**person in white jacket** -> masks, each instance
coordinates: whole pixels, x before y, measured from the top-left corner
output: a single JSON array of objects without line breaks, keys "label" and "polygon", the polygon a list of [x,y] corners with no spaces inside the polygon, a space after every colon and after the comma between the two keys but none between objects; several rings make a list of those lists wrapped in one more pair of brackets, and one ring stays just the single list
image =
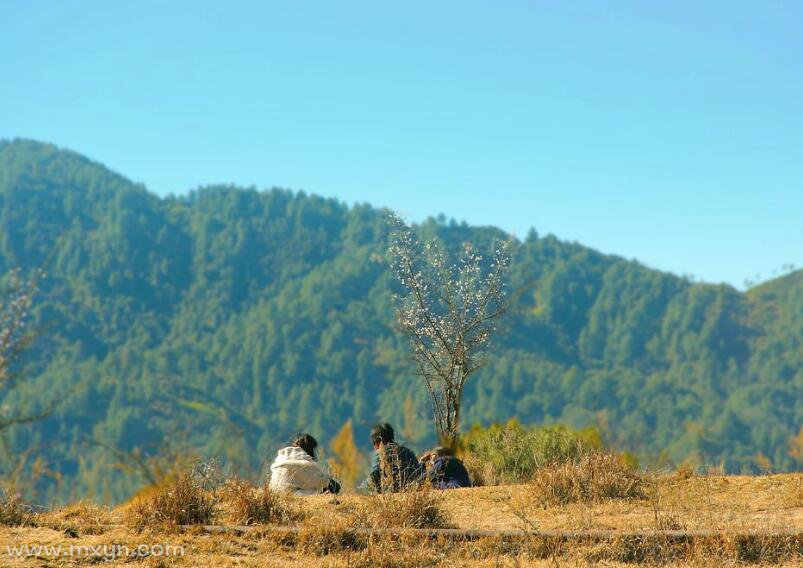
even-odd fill
[{"label": "person in white jacket", "polygon": [[274,490],[290,492],[300,495],[311,495],[326,492],[338,493],[339,485],[336,481],[330,479],[329,475],[317,461],[316,450],[318,444],[314,437],[308,434],[301,434],[291,441],[291,446],[280,449],[271,466],[270,488]]}]

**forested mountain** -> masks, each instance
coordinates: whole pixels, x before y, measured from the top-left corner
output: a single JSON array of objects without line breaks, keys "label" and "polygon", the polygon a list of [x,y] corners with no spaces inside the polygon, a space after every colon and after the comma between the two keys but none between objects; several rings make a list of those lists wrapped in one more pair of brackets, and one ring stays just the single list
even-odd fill
[{"label": "forested mountain", "polygon": [[[0,403],[52,414],[47,419],[11,431],[12,450],[18,456],[38,456],[40,495],[63,498],[88,495],[116,501],[127,496],[144,480],[135,468],[138,459],[179,447],[200,454],[216,454],[254,470],[279,441],[299,430],[309,431],[326,443],[351,416],[360,442],[379,417],[397,424],[414,447],[428,441],[426,402],[408,364],[405,341],[395,331],[391,300],[393,281],[384,258],[387,242],[385,212],[367,205],[349,207],[339,201],[278,189],[262,191],[222,186],[204,187],[182,196],[161,198],[82,156],[35,141],[0,142],[0,269],[47,267],[34,317],[43,332],[26,359],[27,382]],[[486,366],[469,384],[463,424],[517,419],[524,423],[562,422],[577,427],[593,424],[604,429],[611,442],[650,461],[678,462],[688,458],[738,471],[769,463],[776,469],[800,468],[787,449],[803,423],[803,275],[801,270],[742,293],[726,285],[700,284],[532,231],[516,248],[510,283],[516,299]],[[506,235],[492,227],[470,227],[441,218],[427,221],[417,229],[453,245],[469,240],[481,248]]]}]

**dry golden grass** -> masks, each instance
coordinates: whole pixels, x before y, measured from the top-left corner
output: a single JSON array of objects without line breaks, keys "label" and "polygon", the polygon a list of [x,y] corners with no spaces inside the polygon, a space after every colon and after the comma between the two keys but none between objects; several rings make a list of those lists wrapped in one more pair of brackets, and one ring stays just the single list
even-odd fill
[{"label": "dry golden grass", "polygon": [[[448,556],[437,546],[425,546],[421,543],[384,539],[375,539],[370,541],[365,548],[352,555],[351,565],[360,568],[389,568],[432,567],[440,565]],[[459,560],[453,556],[452,561]]]},{"label": "dry golden grass", "polygon": [[90,502],[78,502],[55,510],[48,514],[38,516],[38,524],[58,531],[73,531],[79,535],[92,534],[102,534],[108,526],[119,523],[120,517],[107,508]]},{"label": "dry golden grass", "polygon": [[444,492],[425,487],[397,493],[389,493],[378,495],[370,499],[365,500],[363,510],[364,525],[373,528],[444,528],[450,525],[442,506]]},{"label": "dry golden grass", "polygon": [[803,528],[803,508],[795,502],[793,496],[803,474],[783,474],[757,477],[739,476],[697,476],[685,479],[672,475],[655,475],[646,488],[646,496],[641,499],[613,499],[591,504],[575,503],[544,508],[532,500],[529,485],[489,487],[448,491],[444,494],[443,509],[456,527],[487,529],[512,528],[533,528],[529,523],[523,524],[519,513],[524,513],[530,522],[542,530],[566,530],[589,529],[616,530],[652,530],[666,528],[656,525],[656,510],[659,519],[673,517],[684,528],[691,530],[706,529],[734,531],[738,530]]},{"label": "dry golden grass", "polygon": [[612,499],[636,499],[645,497],[646,477],[643,472],[623,462],[619,456],[598,451],[589,451],[576,460],[544,467],[537,471],[531,483],[533,491],[531,497],[535,503],[543,507],[562,505],[575,502],[590,503],[601,502]]},{"label": "dry golden grass", "polygon": [[234,478],[229,480],[217,491],[215,496],[218,501],[218,513],[215,517],[216,522],[242,525],[263,524],[278,524],[285,525],[295,523],[303,518],[304,514],[300,511],[297,503],[298,499],[286,494],[273,491],[266,485],[255,487],[248,481]]},{"label": "dry golden grass", "polygon": [[213,497],[197,486],[189,474],[184,474],[176,478],[173,482],[162,487],[157,491],[132,503],[126,512],[125,517],[126,523],[138,530],[164,526],[175,527],[180,525],[199,524],[208,524],[212,521],[215,510],[215,503]]},{"label": "dry golden grass", "polygon": [[794,486],[790,488],[788,498],[788,506],[795,508],[799,508],[803,507],[803,475],[797,477],[797,482],[796,487]]},{"label": "dry golden grass", "polygon": [[[378,538],[365,532],[369,530],[443,528],[448,527],[448,520],[442,508],[442,493],[424,488],[397,493],[368,496],[347,495],[340,497],[316,496],[303,500],[309,511],[294,539],[290,539],[289,543],[302,553],[320,556],[329,556],[335,554],[344,554],[353,559],[352,565],[404,566],[393,560],[392,548],[385,538]],[[409,566],[425,564],[405,564]]]},{"label": "dry golden grass", "polygon": [[76,539],[47,528],[2,528],[0,532],[0,542],[9,546],[37,543],[66,548],[72,545],[102,547],[114,543],[136,550],[139,545],[184,546],[182,556],[120,557],[109,563],[93,556],[18,558],[8,555],[4,546],[0,548],[0,566],[82,566],[91,565],[163,567],[168,566],[281,566],[298,567],[325,566],[340,567],[369,566],[410,568],[424,566],[591,566],[621,567],[639,565],[684,566],[741,566],[753,564],[800,566],[801,540],[752,537],[721,537],[683,541],[651,537],[623,537],[605,541],[569,541],[556,538],[507,540],[488,538],[459,542],[439,539],[364,537],[350,546],[344,546],[342,539],[333,540],[337,545],[322,546],[323,542],[302,542],[300,534],[297,540],[283,542],[279,539],[248,534],[140,533],[124,529],[112,529],[101,535],[89,535]]},{"label": "dry golden grass", "polygon": [[15,494],[8,494],[4,492],[0,492],[0,526],[22,526],[34,524],[34,517],[26,508],[20,496]]},{"label": "dry golden grass", "polygon": [[312,522],[304,524],[294,540],[291,539],[284,543],[289,547],[304,554],[315,556],[325,556],[343,554],[349,555],[355,551],[363,550],[368,545],[368,536],[355,534],[353,525],[341,518],[328,519],[318,518]]},{"label": "dry golden grass", "polygon": [[103,546],[113,542],[134,549],[141,544],[185,547],[183,556],[168,557],[118,558],[108,564],[97,557],[50,558],[43,556],[38,559],[13,558],[6,553],[5,546],[0,547],[0,566],[80,566],[91,565],[130,566],[204,566],[239,567],[246,566],[333,567],[378,566],[410,568],[424,566],[591,566],[621,567],[648,564],[666,566],[741,566],[760,563],[784,566],[799,566],[800,542],[783,541],[761,542],[759,538],[711,538],[683,542],[644,538],[623,538],[600,542],[570,542],[558,539],[536,539],[511,541],[489,538],[463,542],[396,538],[368,538],[352,547],[316,547],[295,542],[282,543],[276,539],[246,534],[209,535],[168,533],[158,534],[139,533],[124,529],[114,529],[103,534],[71,539],[60,532],[42,528],[14,529],[0,529],[0,540],[4,545],[15,546],[33,542],[66,547],[78,543],[84,546]]},{"label": "dry golden grass", "polygon": [[[748,564],[799,566],[803,560],[803,509],[798,499],[803,473],[755,477],[699,476],[684,477],[659,474],[648,480],[644,498],[575,502],[547,508],[533,502],[531,485],[474,488],[435,492],[428,497],[400,495],[398,499],[420,499],[413,511],[434,503],[443,519],[455,527],[469,529],[545,530],[610,529],[618,532],[609,538],[540,536],[461,538],[415,534],[368,534],[354,528],[415,526],[417,522],[397,512],[398,519],[386,519],[402,501],[350,494],[338,496],[324,495],[293,499],[305,518],[294,521],[299,531],[282,534],[255,531],[212,534],[194,530],[181,532],[167,526],[151,526],[143,532],[126,527],[110,528],[100,520],[120,518],[120,514],[81,504],[36,517],[39,527],[0,527],[0,541],[3,545],[39,544],[84,545],[122,544],[134,548],[141,543],[184,546],[184,556],[116,560],[108,565],[144,566],[344,566],[566,566],[659,564],[663,566],[741,566]],[[0,565],[55,566],[107,565],[96,558],[25,559],[9,557],[5,547],[0,545]],[[712,535],[683,538],[667,533],[636,535],[632,531],[654,531],[661,523],[714,531]],[[224,497],[218,499],[214,516],[222,520],[227,513]],[[796,535],[769,535],[759,532],[771,530],[797,531]],[[77,528],[78,539],[63,531],[65,527]],[[520,512],[510,506],[520,500]],[[429,520],[422,525],[439,525]]]}]

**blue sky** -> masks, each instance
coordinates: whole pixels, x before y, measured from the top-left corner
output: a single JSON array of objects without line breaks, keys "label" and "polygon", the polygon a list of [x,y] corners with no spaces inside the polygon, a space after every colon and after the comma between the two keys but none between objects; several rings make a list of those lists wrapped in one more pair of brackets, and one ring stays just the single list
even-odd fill
[{"label": "blue sky", "polygon": [[204,1],[138,2],[4,0],[0,5],[0,137],[26,137],[52,142],[88,155],[159,193],[180,193],[202,184],[226,182],[263,187],[275,185],[394,208],[413,221],[439,212],[477,224],[495,224],[522,237],[530,227],[697,279],[741,286],[745,278],[768,277],[785,263],[803,264],[803,4],[796,2],[594,2],[454,1],[424,2]]}]

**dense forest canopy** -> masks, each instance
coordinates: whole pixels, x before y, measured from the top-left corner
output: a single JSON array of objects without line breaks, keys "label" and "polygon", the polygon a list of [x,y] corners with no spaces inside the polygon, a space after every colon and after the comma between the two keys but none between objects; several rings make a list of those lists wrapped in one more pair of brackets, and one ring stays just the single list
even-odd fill
[{"label": "dense forest canopy", "polygon": [[[395,330],[391,297],[394,283],[386,264],[387,211],[279,189],[262,191],[224,186],[204,187],[182,196],[162,198],[78,154],[34,141],[0,141],[0,270],[47,268],[34,316],[42,334],[26,358],[27,383],[0,402],[33,413],[51,410],[47,419],[11,430],[6,449],[40,473],[36,485],[40,498],[124,499],[144,482],[135,463],[165,451],[223,456],[244,471],[255,471],[276,445],[298,430],[310,431],[326,444],[350,417],[361,445],[370,426],[381,417],[398,425],[406,441],[418,448],[432,440],[424,394],[412,373],[405,342]],[[803,466],[789,449],[803,422],[803,271],[794,272],[741,293],[730,286],[701,284],[533,231],[514,245],[511,285],[516,297],[487,363],[467,387],[463,425],[517,419],[523,423],[564,423],[577,428],[596,424],[617,447],[636,453],[644,462],[678,463],[686,458],[732,470],[795,469]],[[440,218],[424,222],[416,229],[453,247],[468,241],[484,251],[505,234],[493,227],[474,227]]]}]

